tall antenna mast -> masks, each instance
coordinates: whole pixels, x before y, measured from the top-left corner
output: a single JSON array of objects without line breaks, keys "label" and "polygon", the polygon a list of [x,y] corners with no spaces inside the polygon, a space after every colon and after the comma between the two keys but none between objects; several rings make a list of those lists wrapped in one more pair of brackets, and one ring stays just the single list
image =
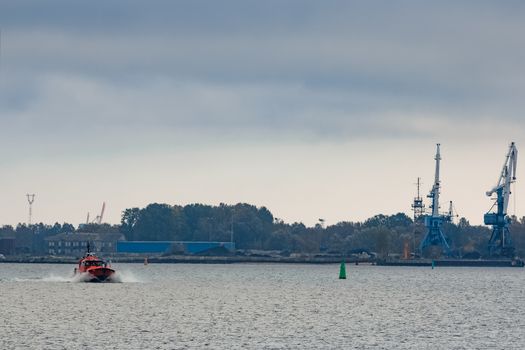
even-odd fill
[{"label": "tall antenna mast", "polygon": [[419,178],[418,176],[416,186],[417,184],[417,197],[415,197],[413,202],[412,207],[414,214],[414,222],[420,217],[424,214],[425,206],[423,203],[423,200],[420,195],[420,185],[421,187],[420,176]]},{"label": "tall antenna mast", "polygon": [[35,198],[35,194],[26,194],[29,205],[29,213],[28,222],[28,226],[31,226],[32,222],[32,205],[34,202]]}]

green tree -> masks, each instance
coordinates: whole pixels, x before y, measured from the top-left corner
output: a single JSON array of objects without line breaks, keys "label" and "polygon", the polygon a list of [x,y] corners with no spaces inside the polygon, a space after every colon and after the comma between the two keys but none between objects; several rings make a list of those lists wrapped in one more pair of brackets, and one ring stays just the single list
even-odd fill
[{"label": "green tree", "polygon": [[166,241],[176,240],[177,223],[173,211],[172,207],[167,204],[152,203],[140,211],[138,218],[133,228],[133,236],[141,240]]},{"label": "green tree", "polygon": [[122,214],[120,231],[122,232],[127,240],[137,240],[138,238],[134,233],[134,229],[137,222],[139,218],[140,213],[140,209],[136,207],[133,208],[125,209]]}]

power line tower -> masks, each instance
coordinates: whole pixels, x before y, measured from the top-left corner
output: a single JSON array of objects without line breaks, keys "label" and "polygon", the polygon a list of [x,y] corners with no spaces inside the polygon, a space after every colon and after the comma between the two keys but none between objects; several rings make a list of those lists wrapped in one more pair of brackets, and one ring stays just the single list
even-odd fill
[{"label": "power line tower", "polygon": [[35,198],[35,194],[26,194],[29,205],[29,211],[28,222],[28,226],[31,226],[32,224],[32,206],[34,202]]}]

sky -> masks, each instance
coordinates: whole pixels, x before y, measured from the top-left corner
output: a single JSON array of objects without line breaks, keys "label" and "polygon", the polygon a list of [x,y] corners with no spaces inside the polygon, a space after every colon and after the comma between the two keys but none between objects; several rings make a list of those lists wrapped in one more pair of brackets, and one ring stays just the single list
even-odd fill
[{"label": "sky", "polygon": [[[478,225],[493,203],[484,193],[496,183],[510,142],[515,141],[519,150],[525,141],[525,3],[519,1],[350,1],[236,0],[140,1],[0,0],[0,225],[28,221],[27,193],[36,193],[32,222],[85,222],[87,211],[94,217],[106,201],[105,222],[118,223],[124,208],[143,207],[152,202],[184,205],[191,203],[213,204],[245,202],[269,208],[275,216],[287,222],[299,221],[312,226],[322,217],[328,225],[343,221],[360,221],[377,214],[410,213],[417,177],[422,177],[422,193],[425,197],[433,184],[435,144],[442,143],[442,207],[453,201],[459,215]],[[522,217],[525,213],[525,163],[518,160],[517,179],[508,212]]]}]

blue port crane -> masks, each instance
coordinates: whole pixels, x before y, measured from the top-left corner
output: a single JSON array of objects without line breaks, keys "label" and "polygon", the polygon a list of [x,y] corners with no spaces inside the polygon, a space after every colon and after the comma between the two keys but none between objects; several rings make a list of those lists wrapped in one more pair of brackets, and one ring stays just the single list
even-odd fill
[{"label": "blue port crane", "polygon": [[440,246],[445,254],[450,256],[451,250],[448,241],[442,230],[442,226],[444,222],[450,222],[452,214],[450,209],[448,214],[440,214],[439,211],[440,208],[439,203],[440,190],[441,186],[440,179],[440,163],[441,159],[440,150],[440,144],[437,144],[437,147],[435,159],[435,178],[433,186],[428,196],[426,197],[431,198],[431,206],[430,204],[431,213],[424,216],[424,221],[427,232],[420,244],[420,249],[422,253],[428,246]]},{"label": "blue port crane", "polygon": [[509,147],[501,173],[497,183],[492,189],[486,192],[486,195],[490,197],[494,194],[497,196],[492,207],[484,216],[484,224],[492,226],[492,233],[489,242],[488,247],[490,255],[495,256],[499,256],[514,257],[514,250],[509,229],[510,219],[507,214],[507,210],[511,191],[511,185],[516,179],[517,153],[517,149],[513,141]]}]

